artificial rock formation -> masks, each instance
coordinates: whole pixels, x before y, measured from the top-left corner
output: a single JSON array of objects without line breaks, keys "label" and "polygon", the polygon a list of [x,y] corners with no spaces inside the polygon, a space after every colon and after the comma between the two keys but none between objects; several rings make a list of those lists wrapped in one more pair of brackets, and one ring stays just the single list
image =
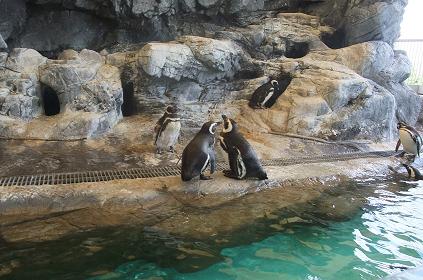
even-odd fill
[{"label": "artificial rock formation", "polygon": [[[79,53],[71,50],[65,51],[59,56],[59,60],[48,60],[33,49],[14,49],[11,53],[0,56],[4,62],[0,64],[0,131],[1,136],[7,138],[23,138],[56,139],[60,140],[84,138],[106,132],[115,125],[121,116],[122,92],[119,70],[115,67],[105,64],[105,59],[98,53],[88,50],[83,50]],[[57,116],[44,116],[54,104],[49,101],[52,97],[57,99]],[[46,94],[55,95],[50,97]]]},{"label": "artificial rock formation", "polygon": [[[0,133],[4,137],[63,139],[83,138],[98,135],[111,129],[121,116],[121,107],[125,115],[138,114],[148,115],[159,114],[168,103],[178,103],[185,127],[196,128],[204,121],[224,113],[238,120],[241,126],[253,132],[286,132],[331,139],[356,139],[389,140],[396,134],[395,123],[400,120],[414,125],[420,111],[420,98],[403,83],[410,73],[410,63],[404,53],[392,49],[405,3],[401,1],[359,1],[353,5],[352,1],[344,0],[331,21],[326,11],[338,5],[333,1],[255,1],[223,0],[115,1],[37,1],[11,3],[1,0],[11,15],[18,13],[17,6],[22,5],[31,13],[28,26],[16,20],[1,19],[9,23],[0,32],[8,46],[33,46],[46,55],[58,55],[56,60],[47,59],[32,49],[18,49],[0,54],[0,66],[4,74],[0,79]],[[289,86],[273,107],[267,110],[253,110],[246,105],[251,95],[258,86],[283,73],[291,73],[293,78]],[[56,94],[60,104],[60,114],[48,118],[43,116],[43,92],[46,88]],[[39,36],[36,29],[46,25],[67,26],[69,20],[76,23],[68,30],[71,36],[63,36],[63,30]],[[106,48],[99,53],[87,50],[58,52],[59,46]],[[374,27],[371,33],[361,26],[358,17]],[[54,3],[55,9],[39,11],[44,5]],[[36,130],[47,120],[51,129]],[[89,26],[87,32],[77,32],[80,25]],[[52,16],[37,20],[41,13],[50,13]],[[320,16],[315,16],[299,13],[300,9]],[[19,36],[14,38],[11,30],[20,30]],[[63,8],[69,9],[68,14],[60,16]],[[84,10],[84,18],[76,16]],[[32,91],[23,90],[23,83]],[[388,21],[393,30],[385,28]],[[109,45],[109,39],[119,44]],[[123,44],[135,41],[140,44]],[[99,19],[102,24],[93,24]],[[371,6],[367,14],[363,11]]]}]

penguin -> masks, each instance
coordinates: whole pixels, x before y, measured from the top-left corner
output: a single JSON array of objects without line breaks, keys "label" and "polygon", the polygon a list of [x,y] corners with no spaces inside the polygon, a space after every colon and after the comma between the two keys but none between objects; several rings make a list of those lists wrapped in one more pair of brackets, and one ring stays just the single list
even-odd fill
[{"label": "penguin", "polygon": [[160,118],[156,124],[155,130],[156,134],[155,140],[155,144],[157,148],[157,153],[161,154],[162,150],[169,149],[170,152],[174,152],[174,146],[178,139],[180,132],[181,126],[180,119],[177,113],[177,108],[174,106],[168,106],[165,112],[161,118]]},{"label": "penguin", "polygon": [[287,89],[293,78],[292,74],[288,73],[283,73],[278,79],[278,90],[277,94],[273,94],[265,104],[266,109],[267,108],[270,108],[275,104],[277,100],[285,91]]},{"label": "penguin", "polygon": [[420,135],[415,128],[409,126],[402,122],[397,123],[397,128],[399,132],[399,136],[400,138],[397,143],[395,151],[397,152],[399,148],[399,147],[402,143],[404,149],[404,153],[406,152],[414,155],[414,160],[416,156],[420,156],[420,151],[422,144],[422,139]]},{"label": "penguin", "polygon": [[270,81],[262,85],[255,90],[250,100],[248,105],[252,108],[255,109],[266,109],[265,105],[268,100],[274,95],[277,95],[279,91],[279,85],[278,81],[274,80],[270,80]]},{"label": "penguin", "polygon": [[289,74],[283,74],[278,80],[272,79],[267,83],[261,86],[255,90],[249,102],[249,106],[254,109],[262,108],[260,109],[271,108],[276,102],[280,95],[281,96],[288,86],[292,80],[292,75],[288,73]]},{"label": "penguin", "polygon": [[410,165],[404,164],[402,164],[406,169],[408,173],[409,177],[409,178],[417,180],[423,180],[423,176],[419,171],[418,169]]},{"label": "penguin", "polygon": [[253,148],[252,147],[239,131],[237,124],[234,120],[222,114],[223,124],[223,130],[219,137],[219,141],[222,148],[228,155],[230,170],[224,171],[224,175],[231,178],[239,179],[239,180],[247,178],[257,178],[260,180],[268,179],[267,175],[262,166]]},{"label": "penguin", "polygon": [[218,125],[220,125],[220,122],[209,121],[209,122],[204,123],[201,129],[189,143],[183,151],[182,158],[181,179],[184,181],[188,181],[200,175],[200,180],[208,180],[212,179],[212,178],[203,174],[207,167],[210,165],[210,173],[213,174],[216,168],[215,155],[215,151],[214,147],[215,143],[215,133]]}]

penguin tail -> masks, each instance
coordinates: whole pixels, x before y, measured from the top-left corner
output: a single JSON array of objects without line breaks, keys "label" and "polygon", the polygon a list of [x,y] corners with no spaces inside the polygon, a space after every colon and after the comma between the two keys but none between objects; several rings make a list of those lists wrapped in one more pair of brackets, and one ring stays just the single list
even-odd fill
[{"label": "penguin tail", "polygon": [[250,108],[255,109],[259,108],[259,106],[254,102],[252,101],[254,100],[250,100],[248,104]]}]

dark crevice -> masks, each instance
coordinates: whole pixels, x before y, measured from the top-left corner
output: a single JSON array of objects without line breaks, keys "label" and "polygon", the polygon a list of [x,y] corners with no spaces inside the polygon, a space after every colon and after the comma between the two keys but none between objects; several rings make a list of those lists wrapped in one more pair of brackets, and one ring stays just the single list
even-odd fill
[{"label": "dark crevice", "polygon": [[52,116],[56,115],[60,113],[60,102],[57,94],[52,88],[45,85],[43,86],[42,87],[42,93],[41,91],[42,97],[42,101],[45,115],[48,116]]},{"label": "dark crevice", "polygon": [[303,57],[309,53],[309,43],[307,42],[287,42],[286,47],[285,57],[290,58],[299,58]]},{"label": "dark crevice", "polygon": [[323,33],[321,37],[321,39],[329,48],[333,49],[337,49],[345,47],[345,33],[343,29],[339,29],[332,33]]},{"label": "dark crevice", "polygon": [[123,103],[121,107],[123,117],[131,116],[137,113],[137,109],[136,102],[134,95],[134,83],[131,81],[122,81],[123,97]]}]

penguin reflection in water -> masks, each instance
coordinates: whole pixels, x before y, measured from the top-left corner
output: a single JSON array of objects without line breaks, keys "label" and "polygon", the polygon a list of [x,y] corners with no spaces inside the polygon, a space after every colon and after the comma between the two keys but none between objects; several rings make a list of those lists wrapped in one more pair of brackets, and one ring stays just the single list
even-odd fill
[{"label": "penguin reflection in water", "polygon": [[234,120],[222,114],[223,122],[223,131],[220,135],[219,139],[221,147],[227,152],[229,161],[230,170],[224,171],[224,176],[237,179],[253,178],[252,177],[262,180],[268,179],[266,172],[264,171],[256,154],[252,147],[239,131],[237,124]]},{"label": "penguin reflection in water", "polygon": [[420,156],[420,151],[422,144],[422,139],[420,135],[417,131],[417,130],[410,126],[409,126],[402,122],[399,122],[397,126],[397,127],[399,131],[399,136],[400,138],[397,143],[395,151],[398,151],[400,145],[402,144],[404,149],[403,156],[405,153],[409,153],[413,155],[414,155],[413,161],[414,161],[416,156]]},{"label": "penguin reflection in water", "polygon": [[181,177],[183,181],[188,181],[200,175],[200,180],[209,180],[212,178],[203,174],[208,166],[210,165],[210,174],[214,173],[216,168],[215,155],[215,151],[214,147],[215,143],[215,133],[218,125],[220,125],[220,122],[211,122],[204,123],[201,129],[195,136],[191,141],[185,148],[182,155],[182,160]]},{"label": "penguin reflection in water", "polygon": [[402,164],[406,169],[408,173],[408,175],[410,179],[419,180],[423,180],[423,176],[419,171],[418,169],[410,165],[404,164]]},{"label": "penguin reflection in water", "polygon": [[176,106],[168,106],[164,114],[158,121],[155,127],[155,131],[156,135],[155,140],[155,144],[157,149],[157,153],[161,154],[163,150],[169,150],[170,152],[174,152],[174,146],[177,142],[180,132],[181,127],[180,118],[178,117],[177,110]]},{"label": "penguin reflection in water", "polygon": [[272,79],[268,82],[256,89],[253,94],[249,102],[249,106],[254,109],[262,109],[271,108],[275,104],[277,100],[283,93],[292,81],[292,75],[288,73],[289,74],[284,74],[279,77],[278,80]]}]

